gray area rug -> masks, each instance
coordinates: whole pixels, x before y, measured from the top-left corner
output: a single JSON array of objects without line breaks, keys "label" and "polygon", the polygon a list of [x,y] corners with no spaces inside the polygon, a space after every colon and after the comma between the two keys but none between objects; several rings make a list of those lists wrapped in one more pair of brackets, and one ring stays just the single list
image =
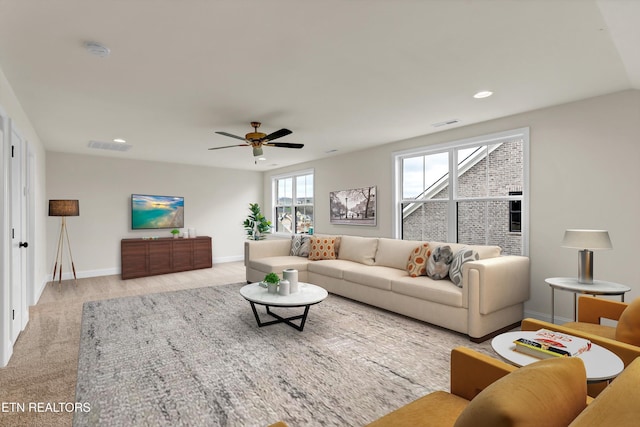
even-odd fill
[{"label": "gray area rug", "polygon": [[[300,332],[284,324],[258,328],[249,304],[239,294],[242,283],[84,303],[76,393],[76,402],[89,402],[92,411],[74,414],[73,426],[265,426],[282,419],[292,426],[361,426],[433,390],[449,390],[449,351],[460,344],[492,355],[489,343],[474,344],[465,337],[427,324],[333,295],[311,308],[304,331]],[[273,310],[289,315],[295,309]],[[261,318],[267,318],[264,307],[259,307]]]}]

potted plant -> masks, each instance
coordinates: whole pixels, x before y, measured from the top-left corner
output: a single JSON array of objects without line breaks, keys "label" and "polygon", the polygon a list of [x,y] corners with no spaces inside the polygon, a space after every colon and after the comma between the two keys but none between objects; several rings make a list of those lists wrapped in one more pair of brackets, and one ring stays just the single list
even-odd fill
[{"label": "potted plant", "polygon": [[247,238],[253,240],[261,240],[265,238],[265,234],[271,233],[272,224],[270,220],[269,222],[261,212],[261,209],[257,203],[250,203],[249,206],[250,213],[243,224],[247,234]]},{"label": "potted plant", "polygon": [[271,273],[267,274],[263,280],[263,282],[267,284],[268,292],[269,293],[277,293],[277,287],[280,280],[279,276],[275,273]]},{"label": "potted plant", "polygon": [[178,238],[179,233],[180,233],[178,229],[173,229],[172,231],[171,229],[171,234],[172,234],[174,238]]}]

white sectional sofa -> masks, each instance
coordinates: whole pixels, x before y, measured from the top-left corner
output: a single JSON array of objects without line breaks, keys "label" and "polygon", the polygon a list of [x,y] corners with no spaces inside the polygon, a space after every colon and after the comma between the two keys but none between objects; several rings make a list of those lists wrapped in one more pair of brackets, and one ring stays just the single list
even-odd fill
[{"label": "white sectional sofa", "polygon": [[459,287],[447,279],[434,280],[427,276],[411,277],[407,271],[407,265],[411,252],[424,242],[409,241],[386,238],[370,238],[344,235],[337,236],[336,259],[310,260],[306,257],[291,255],[292,240],[275,238],[259,241],[246,241],[245,246],[246,278],[248,282],[260,282],[267,273],[274,272],[280,275],[285,268],[298,269],[299,280],[322,286],[329,292],[401,314],[468,335],[475,342],[483,341],[499,332],[516,326],[523,319],[524,303],[529,297],[529,258],[522,256],[500,256],[501,249],[496,246],[466,245],[456,243],[428,242],[431,248],[448,244],[454,253],[464,247],[474,249],[480,258],[462,264],[462,279]]}]

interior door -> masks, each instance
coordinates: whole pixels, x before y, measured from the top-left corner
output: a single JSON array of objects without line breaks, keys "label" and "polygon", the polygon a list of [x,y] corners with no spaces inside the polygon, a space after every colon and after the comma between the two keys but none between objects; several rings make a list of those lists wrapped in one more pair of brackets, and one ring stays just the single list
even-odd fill
[{"label": "interior door", "polygon": [[27,254],[26,248],[28,244],[24,238],[26,234],[26,200],[23,163],[24,143],[23,139],[15,129],[11,128],[11,237],[11,281],[10,290],[11,312],[10,341],[14,344],[23,326],[23,312],[26,308],[26,276]]}]

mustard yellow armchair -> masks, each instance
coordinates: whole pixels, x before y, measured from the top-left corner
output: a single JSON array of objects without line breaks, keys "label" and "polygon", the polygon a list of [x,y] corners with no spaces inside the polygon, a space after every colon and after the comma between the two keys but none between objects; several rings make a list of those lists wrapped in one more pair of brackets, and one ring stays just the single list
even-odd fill
[{"label": "mustard yellow armchair", "polygon": [[[628,304],[601,298],[596,298],[589,296],[581,296],[578,300],[578,318],[576,322],[571,322],[561,325],[557,325],[547,322],[529,318],[522,320],[521,330],[533,331],[544,328],[588,339],[592,342],[608,349],[620,357],[626,368],[636,357],[640,356],[640,298],[635,299],[632,303]],[[609,326],[601,324],[602,319],[609,319],[618,321],[617,326]]]}]

